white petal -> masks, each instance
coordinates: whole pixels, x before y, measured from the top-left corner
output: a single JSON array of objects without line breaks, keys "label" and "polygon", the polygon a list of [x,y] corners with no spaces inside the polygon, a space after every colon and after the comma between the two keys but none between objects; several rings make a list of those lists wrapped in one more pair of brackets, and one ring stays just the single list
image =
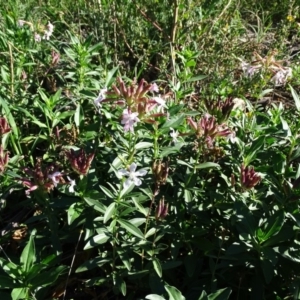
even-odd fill
[{"label": "white petal", "polygon": [[118,169],[118,174],[122,176],[129,176],[130,174],[128,171],[124,169],[120,169],[119,171]]},{"label": "white petal", "polygon": [[136,169],[137,165],[134,163],[133,162],[130,166],[129,171],[130,173],[134,173]]},{"label": "white petal", "polygon": [[134,183],[136,186],[140,186],[142,183],[142,182],[139,178],[135,177],[134,179]]},{"label": "white petal", "polygon": [[124,188],[126,188],[126,189],[131,185],[132,181],[129,177],[124,183]]},{"label": "white petal", "polygon": [[134,173],[136,177],[137,176],[145,176],[147,173],[147,171],[143,169],[142,169],[140,170],[139,170]]}]

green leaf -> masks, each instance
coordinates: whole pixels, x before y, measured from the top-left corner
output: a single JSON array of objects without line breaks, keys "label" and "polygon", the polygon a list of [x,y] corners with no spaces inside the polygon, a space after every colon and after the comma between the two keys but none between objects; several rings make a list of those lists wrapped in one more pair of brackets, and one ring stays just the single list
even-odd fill
[{"label": "green leaf", "polygon": [[134,147],[136,150],[145,149],[145,148],[150,149],[148,148],[153,148],[153,143],[147,142],[139,142],[141,143],[137,143]]},{"label": "green leaf", "polygon": [[8,261],[4,260],[6,259],[0,258],[0,263],[2,267],[3,271],[5,271],[11,278],[18,279],[23,272],[21,267],[13,263],[13,262]]},{"label": "green leaf", "polygon": [[119,219],[117,220],[120,225],[129,232],[137,237],[142,238],[140,239],[145,239],[144,235],[143,234],[140,229],[135,226],[129,222],[122,219]]},{"label": "green leaf", "polygon": [[125,266],[128,270],[129,272],[131,269],[131,264],[130,259],[127,252],[124,250],[118,250],[117,252],[120,258]]},{"label": "green leaf", "polygon": [[166,299],[156,294],[150,294],[146,296],[145,299],[150,300],[166,300]]},{"label": "green leaf", "polygon": [[294,237],[294,231],[292,227],[285,224],[277,234],[270,237],[262,244],[262,247],[274,246],[278,246],[278,244],[286,241]]},{"label": "green leaf", "polygon": [[185,298],[177,288],[173,287],[174,286],[165,285],[165,288],[169,296],[169,300],[185,300]]},{"label": "green leaf", "polygon": [[164,123],[160,129],[160,130],[162,133],[166,132],[170,130],[170,128],[176,129],[178,126],[182,124],[184,119],[185,119],[185,115],[181,114],[181,115],[174,117],[169,120],[168,120]]},{"label": "green leaf", "polygon": [[111,218],[115,211],[115,202],[114,202],[110,204],[107,209],[104,215],[103,222],[104,224]]},{"label": "green leaf", "polygon": [[67,270],[67,267],[65,266],[59,266],[55,268],[52,268],[51,270],[44,272],[41,273],[40,276],[35,277],[31,284],[34,288],[43,287],[50,285],[55,283],[55,282],[58,278],[60,274]]},{"label": "green leaf", "polygon": [[112,192],[105,187],[100,185],[101,190],[110,198],[112,199],[115,198],[115,197]]},{"label": "green leaf", "polygon": [[29,293],[28,288],[23,287],[21,288],[14,288],[11,293],[12,300],[24,299]]},{"label": "green leaf", "polygon": [[196,169],[200,169],[211,168],[220,168],[220,165],[216,163],[211,162],[208,162],[204,163],[196,165]]},{"label": "green leaf", "polygon": [[123,296],[126,296],[127,288],[126,289],[126,284],[124,280],[122,280],[120,285],[120,289]]},{"label": "green leaf", "polygon": [[229,299],[229,297],[232,291],[230,288],[223,288],[225,289],[221,289],[212,294],[208,295],[208,300],[225,300]]},{"label": "green leaf", "polygon": [[140,212],[145,216],[149,215],[148,214],[148,211],[139,203],[137,199],[133,198],[132,199],[132,200],[134,203],[139,212]]},{"label": "green leaf", "polygon": [[108,259],[103,259],[103,257],[96,257],[94,258],[89,260],[85,262],[76,269],[75,273],[78,273],[91,270],[95,268],[101,267],[103,265],[110,262],[110,260]]},{"label": "green leaf", "polygon": [[263,272],[266,283],[269,284],[271,281],[274,275],[274,267],[270,261],[265,259],[262,259],[260,262],[261,268]]},{"label": "green leaf", "polygon": [[194,275],[195,270],[197,266],[197,255],[193,254],[189,254],[191,255],[187,255],[184,259],[184,263],[186,270],[188,276],[191,277]]},{"label": "green leaf", "polygon": [[76,125],[77,128],[81,127],[80,126],[80,124],[83,119],[83,114],[81,105],[77,104],[76,110],[74,116],[74,121]]},{"label": "green leaf", "polygon": [[188,79],[185,81],[182,82],[185,83],[186,83],[198,81],[202,80],[208,77],[208,75],[197,75],[193,77]]},{"label": "green leaf", "polygon": [[163,147],[160,149],[161,151],[159,155],[160,158],[162,158],[174,153],[178,153],[184,144],[185,143],[177,143],[173,146],[169,147]]},{"label": "green leaf", "polygon": [[208,299],[206,291],[203,290],[198,300],[208,300]]},{"label": "green leaf", "polygon": [[14,281],[11,277],[3,275],[0,275],[0,289],[2,289],[15,288],[17,284]]},{"label": "green leaf", "polygon": [[29,240],[27,244],[23,250],[21,255],[20,257],[20,261],[22,265],[22,268],[26,274],[30,269],[36,260],[36,254],[35,249],[34,238],[36,231],[37,230],[33,230],[30,236]]},{"label": "green leaf", "polygon": [[244,203],[240,202],[236,202],[235,204],[237,221],[236,222],[236,226],[239,232],[243,234],[245,233],[254,236],[255,234],[256,226],[257,228],[256,223],[257,223],[252,214]]},{"label": "green leaf", "polygon": [[281,229],[284,223],[284,213],[283,211],[279,211],[272,215],[271,217],[267,218],[266,224],[264,224],[265,229],[262,228],[263,234],[259,239],[263,242],[264,241],[268,239],[272,236],[278,233]]},{"label": "green leaf", "polygon": [[193,166],[181,160],[177,160],[177,162],[178,164],[187,166],[192,169],[193,167]]},{"label": "green leaf", "polygon": [[193,198],[192,194],[189,190],[185,189],[184,190],[184,199],[186,203],[187,203],[191,202]]},{"label": "green leaf", "polygon": [[90,239],[85,246],[84,249],[85,250],[92,248],[99,245],[100,244],[106,243],[110,238],[109,234],[104,232],[101,233],[91,238]]},{"label": "green leaf", "polygon": [[291,85],[289,85],[293,98],[295,102],[295,105],[297,110],[300,111],[300,100],[299,96],[296,91],[295,91]]},{"label": "green leaf", "polygon": [[106,206],[98,201],[88,197],[84,197],[84,200],[91,206],[96,210],[104,214],[106,212],[107,208]]},{"label": "green leaf", "polygon": [[107,88],[110,84],[114,75],[118,69],[120,67],[116,66],[118,67],[114,67],[112,70],[108,71],[106,78],[105,88],[106,86]]},{"label": "green leaf", "polygon": [[156,258],[151,258],[153,259],[152,261],[154,268],[156,272],[159,277],[162,277],[162,268],[160,263],[158,259]]},{"label": "green leaf", "polygon": [[150,229],[149,229],[145,235],[146,238],[148,238],[148,237],[153,235],[153,234],[157,233],[157,229],[156,228],[152,228]]},{"label": "green leaf", "polygon": [[68,218],[68,224],[71,225],[74,221],[75,220],[82,214],[83,208],[78,205],[77,203],[73,203],[69,208],[67,212]]},{"label": "green leaf", "polygon": [[254,159],[256,156],[257,152],[261,149],[264,144],[265,138],[266,137],[262,135],[257,139],[254,141],[253,141],[251,146],[247,151],[248,154],[246,156],[244,160],[244,163],[245,167],[249,165]]}]

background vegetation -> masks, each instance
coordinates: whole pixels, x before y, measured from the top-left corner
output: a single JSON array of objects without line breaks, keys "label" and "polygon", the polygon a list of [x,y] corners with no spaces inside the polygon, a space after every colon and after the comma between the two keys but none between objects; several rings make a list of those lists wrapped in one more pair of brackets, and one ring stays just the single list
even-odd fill
[{"label": "background vegetation", "polygon": [[228,0],[118,1],[91,0],[0,1],[0,231],[0,299],[148,299],[153,300],[258,299],[300,299],[300,239],[299,185],[300,71],[300,5],[297,0],[265,1]]}]

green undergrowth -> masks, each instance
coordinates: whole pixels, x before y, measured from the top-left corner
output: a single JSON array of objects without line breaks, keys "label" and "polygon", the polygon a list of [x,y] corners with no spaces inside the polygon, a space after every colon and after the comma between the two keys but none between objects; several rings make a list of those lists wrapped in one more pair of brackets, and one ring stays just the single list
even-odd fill
[{"label": "green undergrowth", "polygon": [[300,7],[297,1],[248,1],[241,0],[213,1],[176,0],[171,1],[25,1],[0,1],[0,233],[0,299],[148,299],[152,300],[299,299],[300,225],[299,197],[300,157],[299,139],[300,93]]}]

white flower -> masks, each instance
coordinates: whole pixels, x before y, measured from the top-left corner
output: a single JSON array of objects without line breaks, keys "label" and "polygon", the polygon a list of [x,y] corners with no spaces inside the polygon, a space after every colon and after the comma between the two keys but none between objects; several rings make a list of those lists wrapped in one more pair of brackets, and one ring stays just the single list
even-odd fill
[{"label": "white flower", "polygon": [[122,176],[126,176],[128,177],[124,183],[124,188],[128,188],[133,182],[136,186],[140,186],[142,183],[141,179],[137,178],[143,176],[147,175],[147,171],[143,169],[136,171],[136,169],[137,165],[134,163],[132,163],[129,168],[129,171],[125,169],[122,169],[118,171],[118,174]]},{"label": "white flower", "polygon": [[53,174],[49,174],[48,177],[48,178],[52,180],[55,187],[56,187],[59,182],[59,177],[62,176],[61,172],[54,172]]},{"label": "white flower", "polygon": [[158,112],[162,111],[162,113],[164,108],[167,108],[165,109],[169,108],[166,106],[166,101],[160,97],[154,97],[152,98],[157,104],[157,110]]},{"label": "white flower", "polygon": [[244,110],[246,106],[246,104],[244,100],[240,98],[234,98],[233,101],[234,105],[232,109],[233,110]]},{"label": "white flower", "polygon": [[274,86],[279,86],[284,85],[287,81],[288,79],[292,77],[292,69],[290,68],[283,68],[285,69],[281,69],[272,77],[271,82],[272,82],[276,85]]},{"label": "white flower", "polygon": [[247,77],[251,78],[254,74],[258,72],[261,67],[261,65],[253,65],[253,66],[246,62],[242,61],[241,63],[241,67],[244,72],[244,75]]},{"label": "white flower", "polygon": [[233,145],[236,141],[236,135],[235,131],[232,131],[228,136],[227,134],[226,140],[231,142]]},{"label": "white flower", "polygon": [[42,39],[40,35],[41,34],[35,33],[34,36],[34,40],[37,42],[41,42],[41,38]]},{"label": "white flower", "polygon": [[171,128],[169,129],[173,132],[170,133],[170,137],[171,136],[174,143],[178,142],[178,140],[179,132],[174,130],[175,129]]},{"label": "white flower", "polygon": [[123,112],[121,123],[122,124],[124,125],[124,132],[129,131],[133,132],[134,131],[133,126],[136,123],[140,121],[138,117],[137,118],[138,114],[137,112],[132,113],[126,109]]},{"label": "white flower", "polygon": [[18,27],[23,27],[27,22],[23,20],[18,20],[17,23]]},{"label": "white flower", "polygon": [[44,33],[43,39],[49,40],[51,35],[53,34],[54,27],[53,24],[52,25],[49,21],[46,27],[47,28]]},{"label": "white flower", "polygon": [[95,105],[102,107],[101,106],[101,102],[105,99],[107,91],[107,88],[103,88],[105,89],[101,89],[98,96],[94,101]]},{"label": "white flower", "polygon": [[76,181],[71,179],[68,175],[67,178],[68,179],[70,184],[69,188],[69,192],[72,193],[74,193],[75,192],[74,187],[75,185],[76,187]]}]

